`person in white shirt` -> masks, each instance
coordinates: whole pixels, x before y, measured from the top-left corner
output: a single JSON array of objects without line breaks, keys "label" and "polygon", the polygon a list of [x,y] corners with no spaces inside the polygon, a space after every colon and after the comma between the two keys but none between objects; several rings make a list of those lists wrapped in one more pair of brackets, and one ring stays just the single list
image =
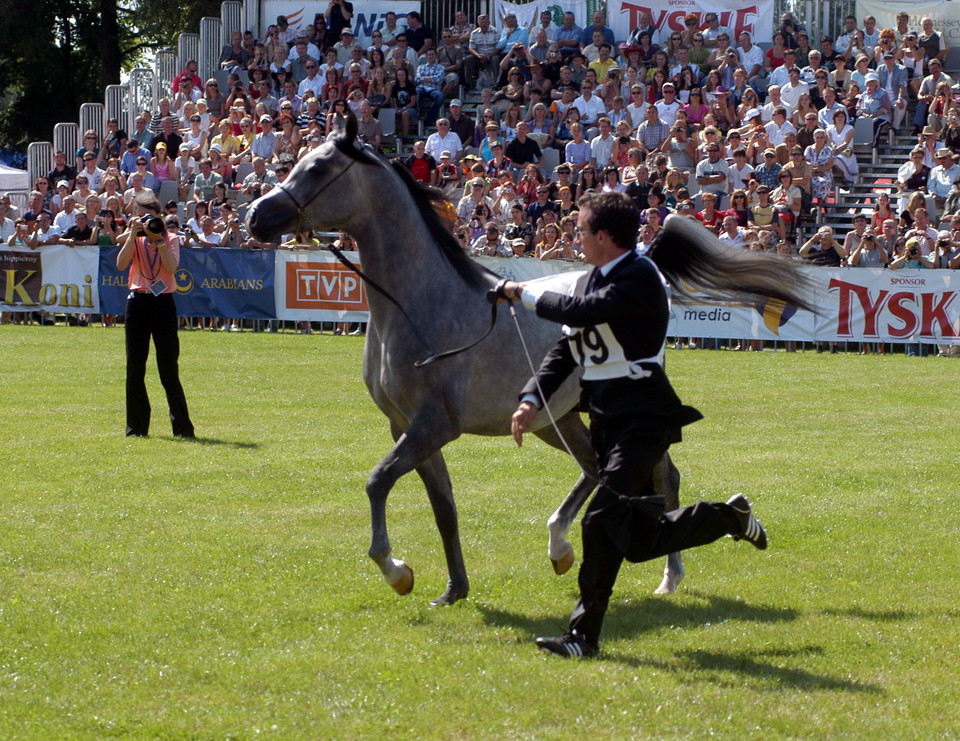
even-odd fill
[{"label": "person in white shirt", "polygon": [[449,151],[454,161],[458,161],[463,151],[462,143],[459,136],[450,130],[450,121],[446,118],[440,118],[436,120],[437,132],[431,134],[426,141],[425,152],[439,163],[442,151]]},{"label": "person in white shirt", "polygon": [[765,88],[767,83],[765,71],[763,50],[758,46],[752,44],[750,34],[743,30],[738,37],[740,44],[738,51],[741,65],[747,74],[747,82],[751,85],[758,88]]},{"label": "person in white shirt", "polygon": [[796,128],[787,119],[787,109],[783,106],[778,106],[774,108],[772,113],[773,117],[771,121],[763,126],[767,133],[768,143],[774,148],[784,143],[784,139],[787,133],[796,133]]},{"label": "person in white shirt", "polygon": [[63,199],[62,209],[57,214],[54,220],[54,225],[61,230],[61,232],[65,233],[76,224],[76,215],[75,200],[72,195],[65,195]]},{"label": "person in white shirt", "polygon": [[593,94],[594,85],[591,80],[585,79],[581,84],[581,94],[573,103],[580,113],[580,122],[585,127],[595,127],[600,117],[606,115],[606,110],[603,101],[598,97]]},{"label": "person in white shirt", "polygon": [[781,87],[781,98],[785,106],[789,106],[795,110],[801,95],[809,92],[809,85],[801,79],[801,75],[800,70],[796,67],[789,69],[789,83],[785,86]]},{"label": "person in white shirt", "polygon": [[671,82],[667,82],[662,85],[662,99],[656,102],[654,105],[658,112],[659,119],[671,127],[676,120],[676,113],[682,107],[677,99],[675,86]]},{"label": "person in white shirt", "polygon": [[772,85],[767,89],[768,100],[761,109],[762,119],[764,123],[770,122],[773,118],[773,110],[778,107],[784,107],[787,113],[787,118],[790,119],[793,114],[793,108],[789,106],[783,100],[781,94],[781,90],[779,85]]}]

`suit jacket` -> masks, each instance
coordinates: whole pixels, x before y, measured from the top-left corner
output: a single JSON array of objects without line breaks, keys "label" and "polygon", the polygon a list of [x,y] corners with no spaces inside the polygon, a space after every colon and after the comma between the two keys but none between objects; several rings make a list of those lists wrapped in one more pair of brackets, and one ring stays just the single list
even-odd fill
[{"label": "suit jacket", "polygon": [[652,261],[631,251],[604,278],[596,269],[578,279],[572,296],[551,292],[542,293],[536,305],[537,315],[564,325],[565,335],[543,360],[536,377],[528,382],[521,395],[532,393],[538,396],[536,380],[548,399],[578,365],[584,365],[581,404],[594,418],[621,415],[637,416],[652,430],[676,430],[703,417],[696,409],[683,405],[670,384],[662,365],[669,311],[667,292],[658,270]]}]

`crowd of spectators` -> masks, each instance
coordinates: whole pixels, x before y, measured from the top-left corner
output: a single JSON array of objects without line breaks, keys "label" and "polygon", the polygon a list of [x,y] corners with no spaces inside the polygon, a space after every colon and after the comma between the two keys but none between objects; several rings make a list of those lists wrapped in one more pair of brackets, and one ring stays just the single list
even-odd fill
[{"label": "crowd of spectators", "polygon": [[[129,135],[110,119],[103,138],[88,130],[77,152],[56,152],[54,170],[36,181],[27,212],[18,215],[0,201],[2,240],[11,244],[118,244],[138,193],[177,183],[166,218],[187,245],[267,247],[246,235],[231,195],[253,200],[283,180],[298,160],[345,124],[348,110],[359,119],[359,138],[377,149],[384,144],[379,112],[393,108],[402,158],[416,179],[456,193],[456,236],[472,254],[577,259],[574,233],[576,201],[586,191],[624,191],[643,209],[643,230],[637,240],[648,244],[670,212],[698,220],[728,244],[795,255],[825,265],[957,268],[960,231],[960,112],[952,79],[942,71],[947,45],[929,17],[912,29],[906,11],[898,14],[896,28],[878,28],[874,17],[847,17],[838,33],[814,39],[789,13],[784,13],[770,45],[756,46],[749,32],[724,29],[716,12],[685,15],[682,30],[658,29],[645,11],[627,39],[616,39],[601,10],[585,21],[566,11],[559,26],[547,11],[529,29],[507,14],[498,29],[484,13],[473,19],[457,11],[454,24],[435,33],[414,11],[401,18],[390,12],[366,48],[355,41],[352,3],[335,0],[305,28],[294,32],[282,15],[260,40],[236,31],[218,59],[228,78],[227,89],[197,76],[197,62],[189,61],[155,111],[143,111]],[[876,144],[886,129],[912,125],[919,142],[893,183],[878,193],[850,233],[838,238],[826,227],[800,245],[797,224],[860,178],[853,146],[855,122],[871,119]],[[465,111],[462,91],[479,100],[474,119]],[[311,245],[312,235],[290,235],[285,246]],[[177,219],[178,202],[190,204],[185,225]]]}]

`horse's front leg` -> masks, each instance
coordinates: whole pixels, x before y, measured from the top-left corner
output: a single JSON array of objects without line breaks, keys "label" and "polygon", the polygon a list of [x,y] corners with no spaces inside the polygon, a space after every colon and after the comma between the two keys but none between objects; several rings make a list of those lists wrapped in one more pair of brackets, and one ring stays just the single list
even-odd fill
[{"label": "horse's front leg", "polygon": [[[666,498],[666,507],[667,511],[679,509],[679,498],[680,474],[670,458],[669,453],[665,453],[663,457],[654,470],[654,485],[657,492]],[[680,551],[668,554],[662,581],[659,587],[655,590],[655,594],[673,594],[685,575]]]},{"label": "horse's front leg", "polygon": [[391,430],[396,443],[388,455],[371,471],[366,487],[371,509],[371,542],[368,554],[378,565],[386,581],[402,596],[412,591],[414,583],[413,570],[401,560],[392,558],[386,522],[386,503],[388,495],[399,478],[411,471],[436,452],[449,440],[430,430],[432,424],[413,421],[405,432],[392,421]]},{"label": "horse's front leg", "polygon": [[436,523],[441,536],[448,568],[448,584],[444,593],[431,602],[434,606],[452,604],[468,595],[469,585],[464,563],[459,536],[457,512],[452,490],[452,486],[442,453],[438,451],[417,467],[417,471],[424,483],[433,510]]}]

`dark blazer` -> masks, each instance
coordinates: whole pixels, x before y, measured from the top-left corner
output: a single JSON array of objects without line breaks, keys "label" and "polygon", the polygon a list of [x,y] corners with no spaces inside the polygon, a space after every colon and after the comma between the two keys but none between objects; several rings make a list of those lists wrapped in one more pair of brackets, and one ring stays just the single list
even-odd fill
[{"label": "dark blazer", "polygon": [[[700,411],[682,404],[669,382],[661,364],[655,361],[664,346],[669,315],[667,292],[653,262],[631,251],[605,278],[595,269],[578,280],[573,297],[548,291],[539,298],[536,309],[538,315],[580,331],[562,339],[545,357],[536,375],[547,400],[578,365],[592,365],[598,369],[618,358],[640,362],[635,377],[622,376],[595,380],[582,379],[582,407],[593,416],[632,415],[644,420],[651,430],[674,430],[702,418]],[[532,393],[539,397],[535,379],[530,379],[521,395]]]}]

